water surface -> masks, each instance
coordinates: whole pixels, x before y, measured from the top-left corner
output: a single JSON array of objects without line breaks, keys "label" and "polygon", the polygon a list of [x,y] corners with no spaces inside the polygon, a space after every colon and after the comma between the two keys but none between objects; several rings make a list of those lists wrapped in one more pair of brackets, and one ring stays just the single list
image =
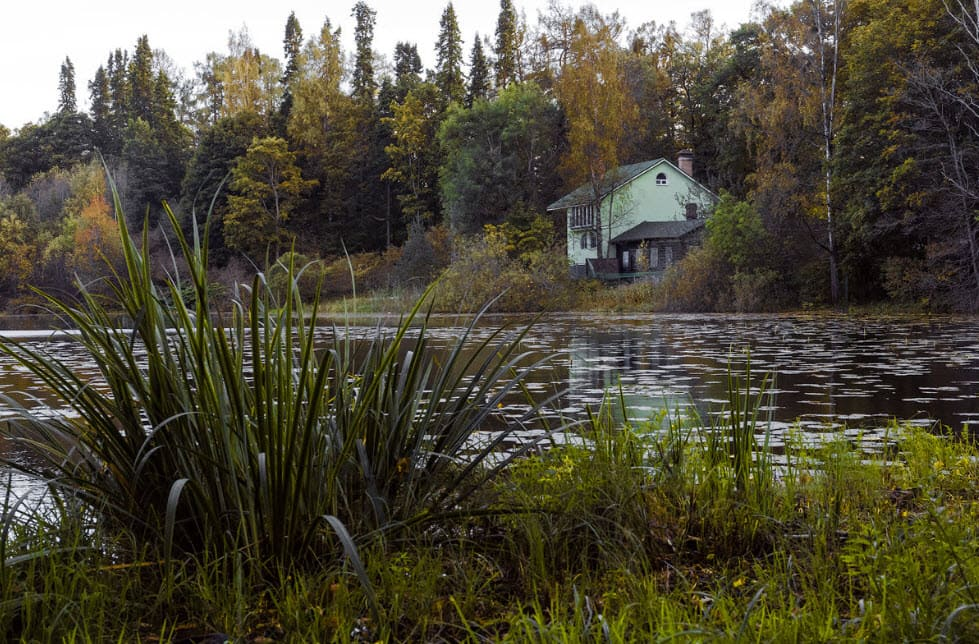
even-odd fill
[{"label": "water surface", "polygon": [[[834,433],[883,434],[895,419],[932,427],[979,426],[979,325],[975,319],[956,317],[904,318],[859,318],[817,315],[622,315],[560,314],[537,320],[523,340],[523,349],[554,356],[550,364],[536,373],[528,388],[541,397],[567,389],[556,405],[556,413],[577,418],[589,407],[596,409],[607,392],[620,393],[628,416],[635,421],[654,417],[660,409],[704,415],[722,408],[726,401],[729,369],[742,376],[749,358],[755,391],[767,376],[769,392],[760,410],[768,428],[776,433],[793,426],[815,435]],[[40,331],[0,332],[14,341],[25,342],[58,356],[78,373],[97,381],[97,371],[69,334]],[[62,402],[51,399],[29,373],[5,357],[0,357],[0,393],[28,401],[49,412],[68,412]],[[452,315],[434,318],[428,337],[435,347],[449,346],[460,336],[462,320]],[[476,339],[487,337],[504,323],[519,328],[525,319],[488,316],[474,334]],[[354,335],[370,335],[378,322],[348,327]],[[515,396],[504,412],[519,416],[524,403]],[[319,333],[329,337],[332,327],[325,326]],[[0,418],[8,413],[0,403]],[[0,441],[0,451],[10,448]]]}]

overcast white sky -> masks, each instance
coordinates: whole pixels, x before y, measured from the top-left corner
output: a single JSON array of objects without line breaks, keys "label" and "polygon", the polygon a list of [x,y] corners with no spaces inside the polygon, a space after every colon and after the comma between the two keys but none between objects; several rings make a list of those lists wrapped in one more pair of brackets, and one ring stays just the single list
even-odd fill
[{"label": "overcast white sky", "polygon": [[[227,52],[228,32],[246,26],[254,44],[263,52],[281,59],[284,26],[290,11],[295,11],[306,37],[317,33],[327,15],[333,24],[341,26],[346,51],[352,50],[353,21],[349,13],[356,0],[293,0],[284,4],[273,0],[155,0],[148,2],[129,0],[1,0],[0,5],[0,123],[13,130],[26,123],[40,121],[47,112],[54,112],[59,104],[57,87],[60,65],[67,55],[76,69],[77,96],[80,108],[87,108],[89,80],[115,47],[132,52],[138,37],[147,33],[152,49],[163,49],[190,77],[194,64],[211,51]],[[374,49],[390,58],[397,41],[417,42],[426,69],[434,66],[432,48],[437,37],[439,19],[448,0],[367,0],[377,14]],[[617,9],[633,28],[651,20],[663,25],[673,20],[681,30],[688,26],[691,12],[710,9],[718,26],[735,27],[750,18],[754,0],[599,0],[594,2],[605,14]],[[464,39],[464,50],[467,60],[474,33],[493,35],[499,8],[499,0],[454,0],[454,5]],[[531,25],[536,25],[538,12],[546,8],[548,0],[513,0],[518,12],[523,11]],[[562,4],[580,6],[580,0],[562,0]]]}]

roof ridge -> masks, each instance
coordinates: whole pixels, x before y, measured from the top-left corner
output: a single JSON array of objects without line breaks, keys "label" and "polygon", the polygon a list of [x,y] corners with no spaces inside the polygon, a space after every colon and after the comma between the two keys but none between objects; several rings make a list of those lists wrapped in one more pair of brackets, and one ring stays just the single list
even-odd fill
[{"label": "roof ridge", "polygon": [[[616,188],[628,183],[658,164],[669,161],[664,157],[659,157],[654,159],[628,164],[619,165],[606,173],[603,179],[599,197],[601,199]],[[589,183],[584,183],[554,202],[548,206],[547,211],[582,204],[592,200],[591,192],[594,187]]]}]

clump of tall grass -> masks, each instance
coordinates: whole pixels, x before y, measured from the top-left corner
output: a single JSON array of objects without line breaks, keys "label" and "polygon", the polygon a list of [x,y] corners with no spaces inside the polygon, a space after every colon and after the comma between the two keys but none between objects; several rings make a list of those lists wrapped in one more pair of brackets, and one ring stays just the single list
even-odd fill
[{"label": "clump of tall grass", "polygon": [[630,425],[619,426],[612,411],[616,404],[622,404],[621,413],[626,414],[623,401],[608,398],[574,429],[577,438],[516,463],[499,487],[504,506],[523,510],[505,518],[506,533],[511,541],[502,556],[507,560],[514,552],[521,553],[505,566],[521,569],[522,584],[541,587],[574,577],[575,570],[594,570],[621,565],[625,557],[639,569],[655,547],[650,541],[646,486],[651,483],[646,446]]},{"label": "clump of tall grass", "polygon": [[[495,419],[499,403],[518,388],[541,357],[520,351],[521,333],[500,328],[481,341],[471,339],[479,315],[440,358],[430,347],[422,297],[390,333],[379,326],[366,340],[354,339],[351,329],[335,326],[328,341],[317,336],[318,297],[307,304],[300,290],[304,270],[291,263],[272,267],[282,275],[272,280],[266,271],[235,291],[230,311],[215,306],[207,277],[207,233],[184,236],[171,209],[164,207],[177,257],[162,284],[154,280],[145,229],[139,241],[128,231],[118,199],[114,200],[126,267],[97,292],[82,283],[77,303],[44,294],[48,307],[77,329],[76,340],[101,373],[101,382],[92,382],[75,373],[55,355],[14,342],[0,342],[0,349],[42,381],[74,414],[44,418],[21,406],[14,433],[36,454],[34,459],[9,464],[46,480],[55,503],[64,510],[76,509],[106,528],[127,530],[165,559],[177,551],[235,553],[250,562],[291,564],[336,551],[338,535],[350,555],[354,542],[480,509],[478,493],[508,462],[491,456],[510,431],[534,417],[541,403],[533,404],[521,419]],[[492,423],[494,433],[477,444],[472,440]]]}]

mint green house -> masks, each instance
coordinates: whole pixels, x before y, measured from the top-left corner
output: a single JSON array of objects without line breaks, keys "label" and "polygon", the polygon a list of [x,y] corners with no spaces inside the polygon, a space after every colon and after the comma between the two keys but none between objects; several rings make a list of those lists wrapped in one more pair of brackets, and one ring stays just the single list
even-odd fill
[{"label": "mint green house", "polygon": [[681,151],[676,165],[663,158],[618,167],[608,173],[596,196],[594,187],[590,184],[583,185],[550,205],[547,211],[565,214],[567,230],[567,254],[572,273],[576,277],[594,276],[609,280],[645,276],[656,278],[702,240],[705,221],[717,200],[716,195],[692,178],[693,154]]}]

